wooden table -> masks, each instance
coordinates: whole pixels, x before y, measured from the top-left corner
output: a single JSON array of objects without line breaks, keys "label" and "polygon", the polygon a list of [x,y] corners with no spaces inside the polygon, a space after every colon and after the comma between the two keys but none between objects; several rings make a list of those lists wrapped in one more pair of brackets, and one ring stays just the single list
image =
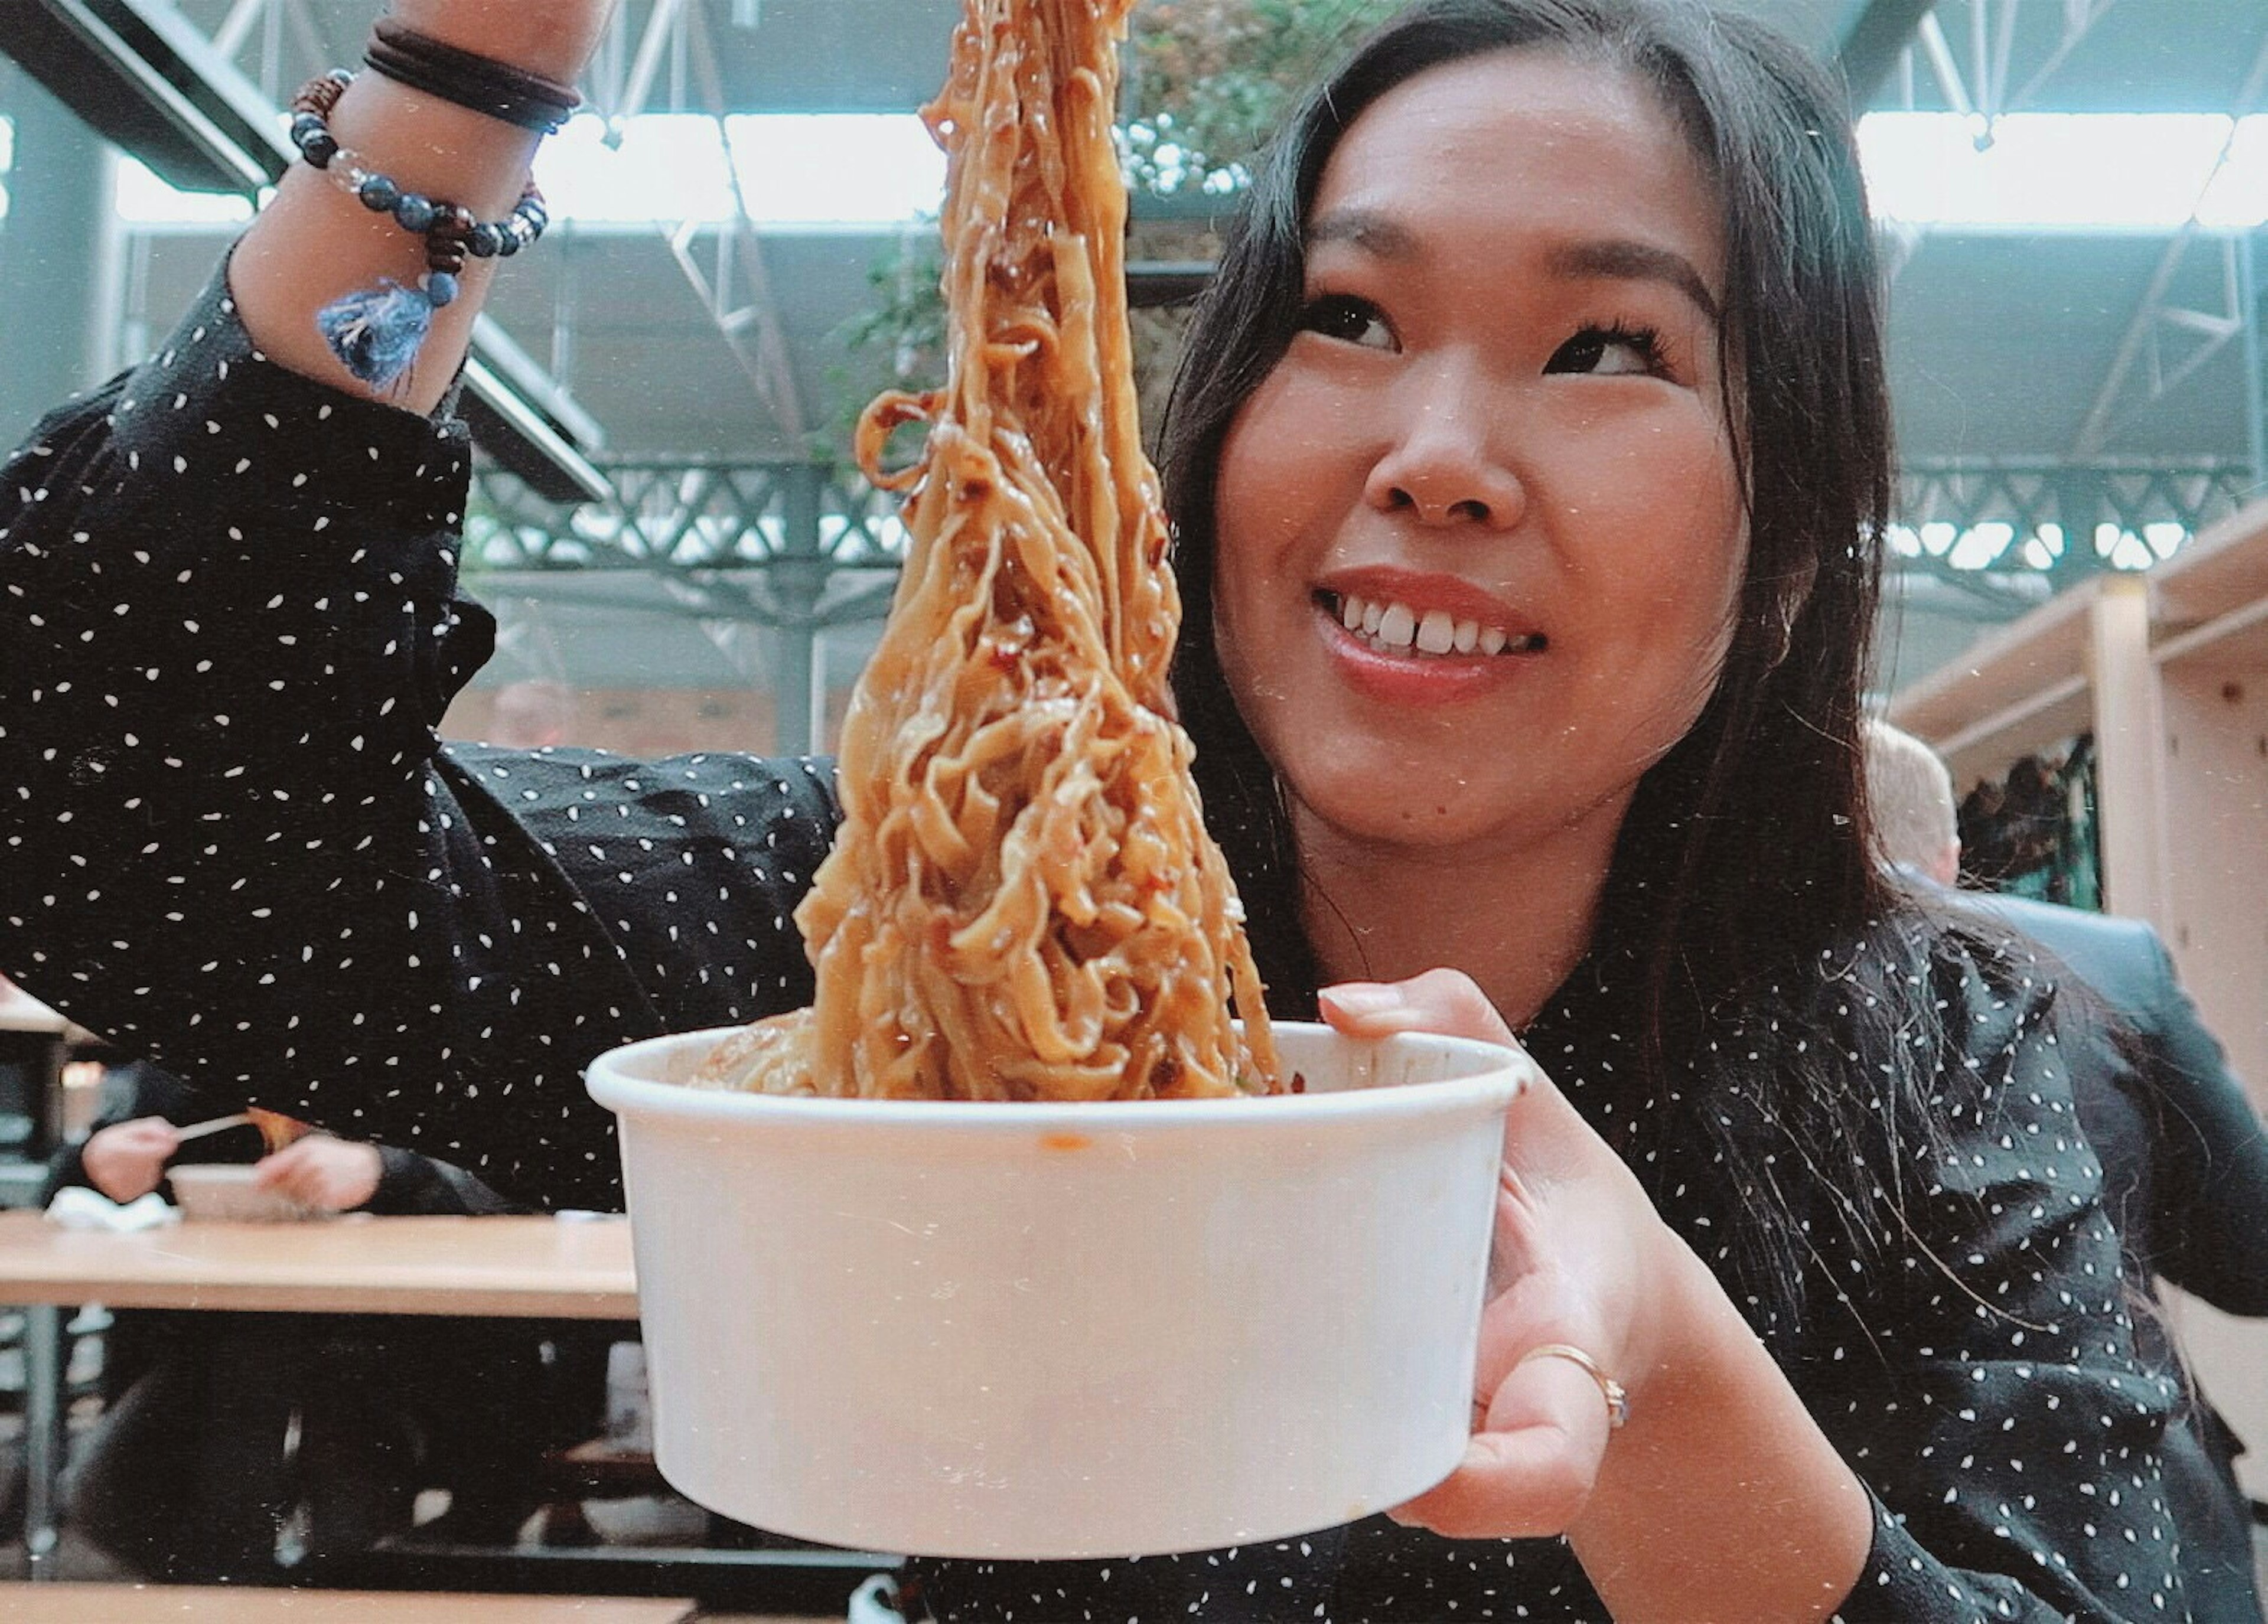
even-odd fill
[{"label": "wooden table", "polygon": [[65,1229],[31,1211],[0,1212],[0,1301],[26,1307],[26,1548],[34,1579],[51,1575],[63,1447],[62,1310],[92,1301],[111,1307],[262,1312],[423,1314],[635,1321],[637,1307],[628,1222],[614,1218],[366,1216],[279,1224],[190,1223],[130,1233]]},{"label": "wooden table", "polygon": [[50,1033],[59,1037],[79,1032],[62,1015],[19,989],[10,986],[0,989],[0,1032],[22,1032]]},{"label": "wooden table", "polygon": [[[637,1309],[629,1221],[619,1217],[346,1217],[284,1224],[189,1223],[129,1234],[63,1229],[33,1212],[0,1212],[0,1304],[23,1304],[27,1317],[25,1544],[33,1580],[53,1582],[57,1480],[63,1459],[61,1319],[67,1308],[94,1301],[110,1307],[324,1313],[382,1313],[635,1321]],[[766,1570],[766,1606],[800,1608],[836,1605],[870,1576],[896,1568],[899,1558],[874,1553],[760,1549],[680,1554]],[[271,1616],[363,1620],[364,1613],[342,1609]],[[585,1614],[498,1613],[497,1622],[576,1618]],[[441,1613],[407,1616],[488,1624],[490,1614]],[[465,1592],[496,1588],[492,1578],[462,1579]],[[256,1624],[271,1614],[231,1614],[227,1624]],[[647,1614],[602,1613],[593,1620],[640,1619]],[[19,1617],[0,1604],[0,1619]],[[311,1589],[309,1596],[350,1594]],[[76,1620],[110,1614],[68,1614]]]},{"label": "wooden table", "polygon": [[628,1222],[621,1218],[348,1216],[298,1224],[188,1223],[128,1234],[65,1229],[33,1212],[0,1212],[0,1302],[66,1306],[95,1300],[113,1308],[175,1308],[265,1312],[383,1313],[636,1320],[637,1306]]},{"label": "wooden table", "polygon": [[0,1618],[11,1624],[841,1624],[841,1620],[711,1612],[688,1601],[637,1598],[512,1595],[454,1591],[394,1591],[142,1584],[0,1583]]},{"label": "wooden table", "polygon": [[686,1624],[697,1616],[691,1601],[636,1598],[502,1595],[460,1592],[262,1589],[237,1585],[195,1586],[71,1584],[0,1584],[0,1616],[12,1624]]}]

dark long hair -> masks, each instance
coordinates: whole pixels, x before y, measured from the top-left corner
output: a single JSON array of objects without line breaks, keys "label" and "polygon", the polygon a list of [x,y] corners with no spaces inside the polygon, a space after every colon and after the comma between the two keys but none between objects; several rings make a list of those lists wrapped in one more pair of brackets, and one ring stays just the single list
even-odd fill
[{"label": "dark long hair", "polygon": [[[1878,274],[1847,108],[1832,81],[1796,48],[1746,18],[1668,0],[1422,0],[1377,32],[1300,104],[1261,171],[1190,336],[1173,395],[1161,453],[1186,607],[1175,682],[1211,820],[1243,886],[1257,951],[1281,1014],[1309,1008],[1317,973],[1302,930],[1300,865],[1277,779],[1240,716],[1217,656],[1212,606],[1216,479],[1224,436],[1292,340],[1303,296],[1304,224],[1334,144],[1379,96],[1429,69],[1491,51],[1540,48],[1631,70],[1655,87],[1718,185],[1727,235],[1727,285],[1719,342],[1751,538],[1738,621],[1718,688],[1692,730],[1642,779],[1619,837],[1593,952],[1611,944],[1624,965],[1616,1016],[1632,1024],[1653,1081],[1696,1061],[1714,1028],[1817,981],[1818,959],[1897,912],[1871,858],[1857,728],[1878,598],[1880,543],[1891,496],[1890,423],[1881,364]],[[1862,1107],[1859,1085],[1793,1056],[1758,1106],[1755,1132],[1779,1136],[1803,1121],[1827,1130]],[[1708,1112],[1709,1133],[1737,1164],[1753,1167],[1771,1154]],[[1785,1208],[1756,1228],[1776,1276],[1789,1260]]]}]

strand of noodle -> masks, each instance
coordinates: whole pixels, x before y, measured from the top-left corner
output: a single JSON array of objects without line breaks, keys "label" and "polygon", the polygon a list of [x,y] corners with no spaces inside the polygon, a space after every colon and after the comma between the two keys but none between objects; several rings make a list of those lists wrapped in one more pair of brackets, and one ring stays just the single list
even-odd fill
[{"label": "strand of noodle", "polygon": [[[1141,453],[1123,287],[1124,200],[1109,136],[1116,40],[1130,0],[968,0],[946,90],[924,114],[947,151],[948,383],[930,397],[883,396],[861,422],[855,445],[877,482],[907,491],[908,557],[882,641],[856,693],[841,752],[844,827],[798,915],[819,977],[814,1009],[760,1025],[762,1038],[731,1046],[740,1082],[769,1088],[946,1098],[1072,1099],[1218,1093],[1276,1086],[1277,1062],[1233,885],[1204,827],[1166,683],[1179,615],[1154,474]],[[929,429],[921,464],[900,476],[876,472],[891,429],[918,419]],[[1248,1022],[1242,1040],[1227,1020],[1231,1000]]]}]

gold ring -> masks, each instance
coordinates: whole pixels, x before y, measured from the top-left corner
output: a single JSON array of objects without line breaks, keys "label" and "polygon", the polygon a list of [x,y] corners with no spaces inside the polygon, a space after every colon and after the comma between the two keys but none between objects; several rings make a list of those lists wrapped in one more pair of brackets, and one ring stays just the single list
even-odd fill
[{"label": "gold ring", "polygon": [[1546,1343],[1532,1348],[1521,1356],[1515,1369],[1540,1357],[1563,1358],[1577,1365],[1596,1383],[1607,1406],[1610,1430],[1622,1429],[1629,1420],[1630,1406],[1626,1388],[1605,1372],[1590,1355],[1570,1343]]}]

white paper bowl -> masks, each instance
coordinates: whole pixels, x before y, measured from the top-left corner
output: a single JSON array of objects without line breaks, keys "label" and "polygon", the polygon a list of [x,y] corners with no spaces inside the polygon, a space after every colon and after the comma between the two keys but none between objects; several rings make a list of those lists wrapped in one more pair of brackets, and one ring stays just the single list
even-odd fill
[{"label": "white paper bowl", "polygon": [[186,1221],[294,1222],[326,1216],[322,1209],[254,1184],[252,1165],[238,1164],[185,1164],[170,1166],[166,1172],[175,1202]]},{"label": "white paper bowl", "polygon": [[1356,1044],[1317,1025],[1278,1025],[1285,1064],[1304,1075],[1306,1093],[1256,1099],[1065,1105],[821,1100],[714,1092],[680,1086],[722,1032],[650,1040],[600,1056],[587,1074],[591,1094],[619,1114],[660,1472],[695,1502],[761,1528],[823,1543],[902,1554],[1039,1559],[1146,1554],[1249,1543],[1351,1521],[1410,1498],[1453,1470],[1465,1446],[1506,1108],[1535,1069],[1518,1050],[1431,1036]]}]

